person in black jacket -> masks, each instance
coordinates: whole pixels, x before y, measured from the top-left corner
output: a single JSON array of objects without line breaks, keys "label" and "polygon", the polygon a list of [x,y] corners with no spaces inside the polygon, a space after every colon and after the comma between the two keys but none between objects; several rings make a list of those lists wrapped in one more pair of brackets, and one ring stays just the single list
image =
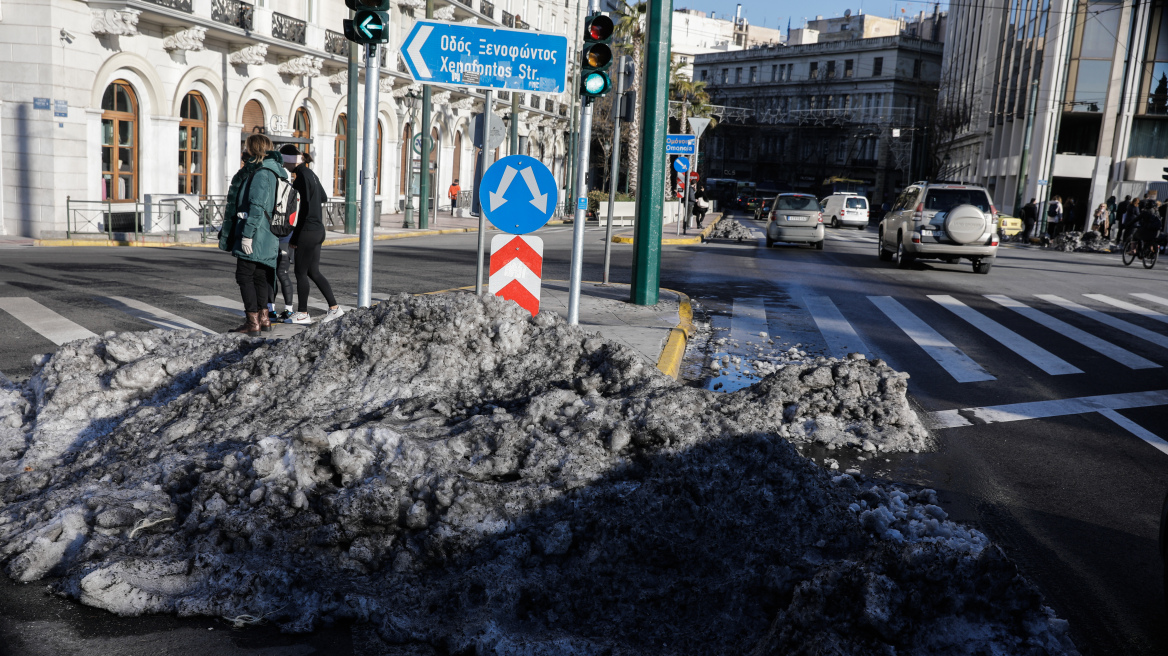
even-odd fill
[{"label": "person in black jacket", "polygon": [[308,153],[302,153],[293,144],[287,144],[280,149],[285,165],[295,176],[293,186],[298,193],[299,205],[296,224],[289,240],[289,247],[296,250],[293,259],[298,297],[297,312],[285,322],[299,325],[312,323],[308,312],[309,280],[316,284],[328,303],[329,310],[321,322],[329,322],[342,316],[343,311],[339,308],[328,281],[319,271],[320,252],[326,233],[322,217],[322,209],[327,195],[318,178],[308,165],[314,162]]},{"label": "person in black jacket", "polygon": [[1036,203],[1036,199],[1032,198],[1021,210],[1021,218],[1024,224],[1024,229],[1022,235],[1023,240],[1028,242],[1029,239],[1034,236],[1035,228],[1038,222],[1038,207]]}]

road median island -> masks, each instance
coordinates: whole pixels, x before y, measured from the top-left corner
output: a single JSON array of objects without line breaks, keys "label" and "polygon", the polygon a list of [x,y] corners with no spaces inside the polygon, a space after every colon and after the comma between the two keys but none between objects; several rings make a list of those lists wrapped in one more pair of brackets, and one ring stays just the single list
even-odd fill
[{"label": "road median island", "polygon": [[[699,232],[690,236],[683,235],[679,236],[667,236],[676,231],[676,223],[663,225],[663,232],[662,245],[692,245],[702,243],[714,228],[724,215],[720,213],[712,216],[709,223]],[[613,243],[634,244],[634,233],[627,232],[612,236]]]},{"label": "road median island", "polygon": [[817,441],[889,452],[928,448],[931,439],[907,403],[907,377],[875,359],[823,359],[784,367],[747,388],[726,395],[679,384],[623,344],[567,324],[554,311],[531,316],[508,300],[454,293],[391,297],[280,342],[179,330],[112,334],[71,342],[39,360],[31,379],[19,385],[0,381],[0,565],[17,582],[52,578],[55,592],[121,615],[152,613],[259,618],[294,633],[337,621],[368,622],[383,643],[442,653],[545,654],[679,654],[810,653],[826,643],[838,654],[1074,653],[1065,628],[1015,567],[983,534],[948,520],[934,492],[875,483],[854,472],[836,475],[799,455],[792,441]]}]

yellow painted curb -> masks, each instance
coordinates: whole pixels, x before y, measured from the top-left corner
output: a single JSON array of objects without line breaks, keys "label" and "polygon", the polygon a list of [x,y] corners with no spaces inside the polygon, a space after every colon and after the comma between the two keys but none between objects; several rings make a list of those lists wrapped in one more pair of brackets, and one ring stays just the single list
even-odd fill
[{"label": "yellow painted curb", "polygon": [[[667,238],[663,237],[662,241],[662,245],[693,245],[702,243],[707,237],[714,227],[726,214],[720,214],[714,220],[699,233],[692,237],[675,237]],[[630,244],[634,243],[634,239],[632,236],[620,235],[614,235],[612,239],[613,243]]]},{"label": "yellow painted curb", "polygon": [[44,247],[135,247],[158,248],[185,247],[216,247],[217,244],[170,242],[160,242],[113,240],[56,239],[37,239],[33,241],[33,246]]}]

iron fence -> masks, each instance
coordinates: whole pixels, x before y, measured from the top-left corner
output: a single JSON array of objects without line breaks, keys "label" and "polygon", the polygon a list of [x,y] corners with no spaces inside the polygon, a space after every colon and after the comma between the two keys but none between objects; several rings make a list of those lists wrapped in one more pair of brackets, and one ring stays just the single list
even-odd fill
[{"label": "iron fence", "polygon": [[[326,228],[334,230],[344,230],[345,208],[345,201],[343,199],[335,201],[330,201],[324,204]],[[374,227],[381,227],[382,201],[376,201],[374,209]],[[358,200],[356,210],[359,224],[361,213],[361,204]]]},{"label": "iron fence", "polygon": [[278,13],[273,13],[272,36],[279,39],[302,45],[306,44],[306,22],[293,17]]},{"label": "iron fence", "polygon": [[192,0],[144,0],[147,2],[160,6],[188,13],[193,13],[192,4]]},{"label": "iron fence", "polygon": [[[326,30],[325,35],[325,48],[326,52],[344,57],[349,55],[349,42],[343,34],[332,30]],[[383,57],[386,49],[382,49]],[[384,66],[384,58],[381,65]]]},{"label": "iron fence", "polygon": [[66,238],[76,235],[106,235],[110,240],[115,239],[115,235],[127,237],[133,234],[133,240],[138,241],[147,234],[169,237],[177,241],[178,217],[178,201],[171,200],[154,203],[97,201],[74,201],[67,196],[66,217]]},{"label": "iron fence", "polygon": [[480,12],[484,15],[489,19],[494,20],[494,14],[495,8],[493,3],[483,0],[480,4]]},{"label": "iron fence", "polygon": [[510,13],[504,10],[502,13],[501,24],[507,27],[515,27],[515,21],[514,16]]},{"label": "iron fence", "polygon": [[214,21],[237,27],[250,32],[253,28],[254,6],[241,0],[212,0],[212,17]]}]

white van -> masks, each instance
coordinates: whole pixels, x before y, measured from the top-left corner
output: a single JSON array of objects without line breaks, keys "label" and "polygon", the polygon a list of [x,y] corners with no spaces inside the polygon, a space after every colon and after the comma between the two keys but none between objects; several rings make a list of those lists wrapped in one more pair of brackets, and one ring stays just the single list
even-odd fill
[{"label": "white van", "polygon": [[863,230],[867,227],[869,220],[869,206],[866,198],[852,193],[837,193],[823,199],[824,212],[825,221],[835,228],[853,226]]}]

